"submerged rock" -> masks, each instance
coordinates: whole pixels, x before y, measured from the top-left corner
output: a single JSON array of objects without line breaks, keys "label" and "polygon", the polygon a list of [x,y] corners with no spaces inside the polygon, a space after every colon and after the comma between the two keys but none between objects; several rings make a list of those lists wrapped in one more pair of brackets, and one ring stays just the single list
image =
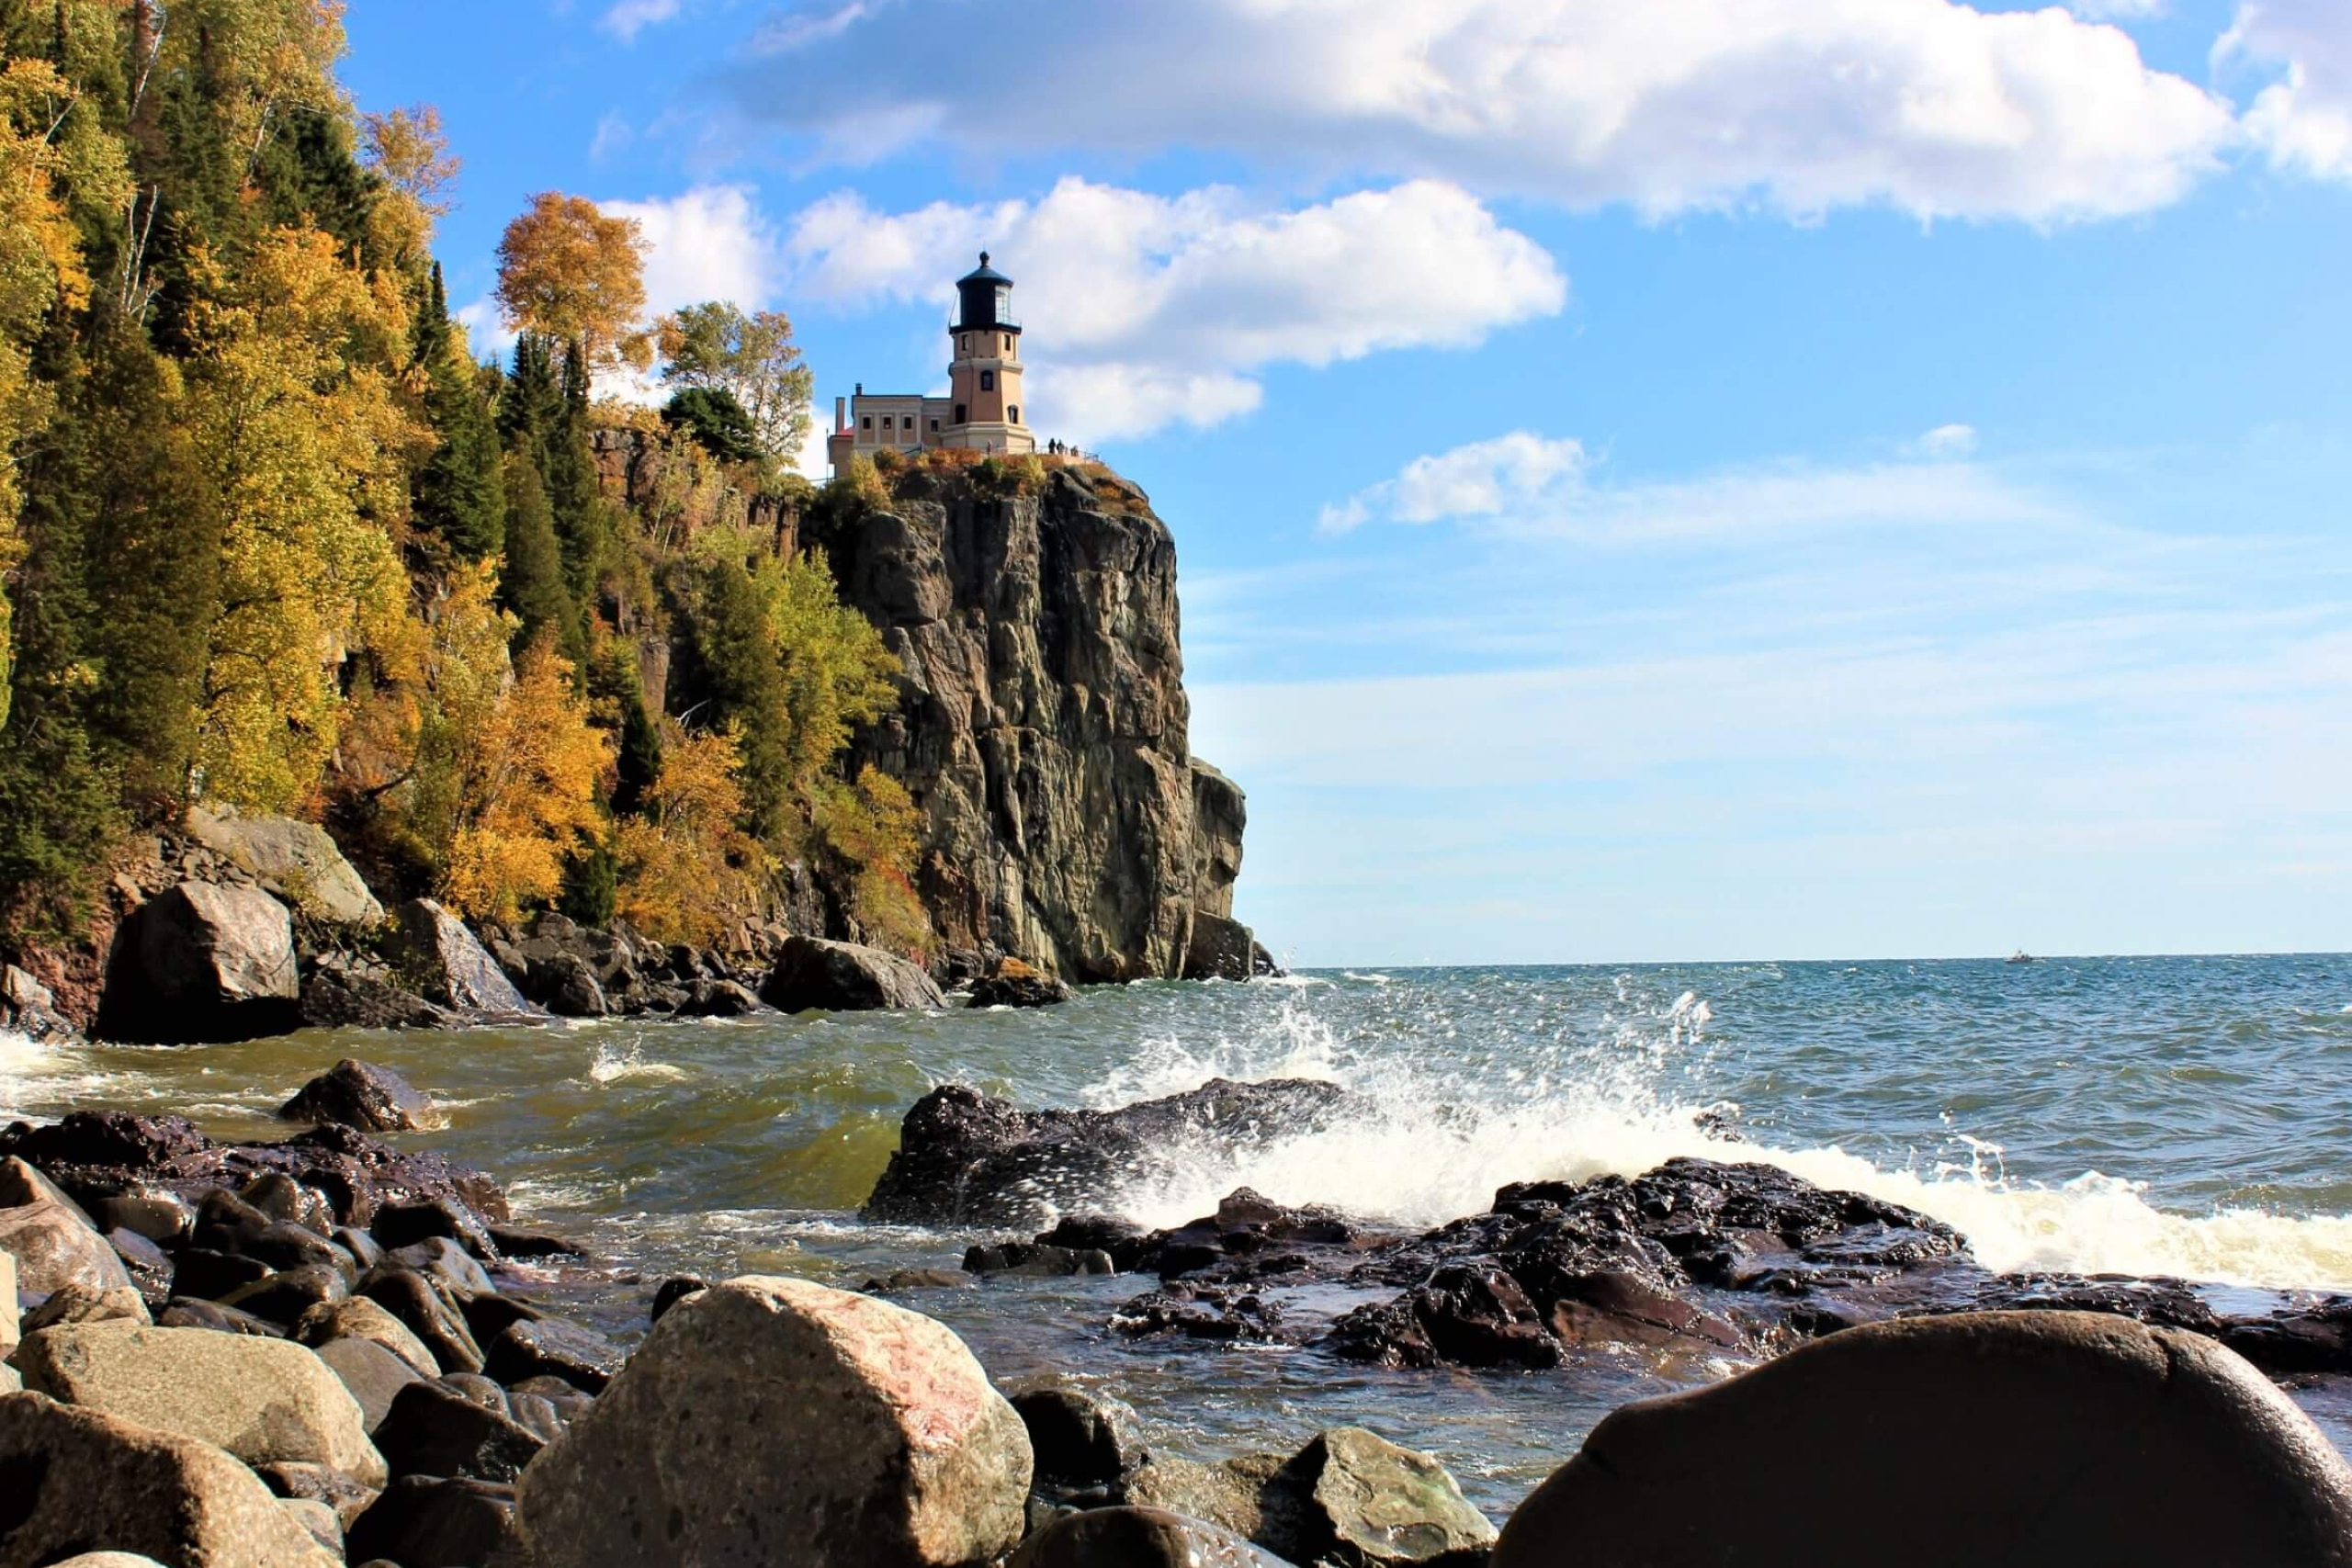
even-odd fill
[{"label": "submerged rock", "polygon": [[601,1398],[526,1472],[519,1487],[523,1535],[539,1561],[580,1568],[683,1568],[688,1564],[756,1562],[783,1568],[869,1562],[940,1568],[987,1562],[1009,1551],[1022,1538],[1032,1463],[1026,1430],[960,1340],[940,1324],[886,1303],[792,1279],[745,1277],[689,1295],[665,1314]]},{"label": "submerged rock", "polygon": [[117,928],[96,1030],[105,1039],[155,1043],[236,1041],[287,1032],[299,1026],[299,973],[290,917],[283,903],[257,888],[187,881],[139,907]]},{"label": "submerged rock", "polygon": [[1071,989],[1066,983],[1014,958],[1001,959],[989,974],[972,984],[969,994],[971,1007],[985,1008],[1001,1006],[1020,1009],[1057,1005],[1070,1000]]},{"label": "submerged rock", "polygon": [[[1989,1562],[2292,1563],[2328,1568],[2352,1563],[2352,1472],[2309,1419],[2245,1361],[2207,1339],[2099,1313],[1996,1313],[1875,1325],[1835,1335],[1720,1385],[1620,1408],[1511,1517],[1494,1552],[1493,1568],[1696,1568],[1735,1562],[1870,1568],[1888,1562],[1891,1541],[1908,1568],[1974,1568]],[[1837,1477],[1834,1525],[1790,1501],[1816,1491],[1824,1476]],[[1938,1508],[1923,1529],[1922,1478],[1966,1506]],[[1704,1506],[1692,1506],[1693,1476],[1705,1478]]]},{"label": "submerged rock", "polygon": [[761,988],[760,999],[781,1011],[833,1010],[934,1010],[945,1007],[944,998],[929,976],[911,963],[878,949],[803,936],[787,938]]},{"label": "submerged rock", "polygon": [[277,1115],[287,1121],[338,1123],[372,1132],[418,1130],[439,1122],[432,1100],[389,1069],[347,1057],[309,1082],[279,1109]]},{"label": "submerged rock", "polygon": [[14,1568],[78,1560],[76,1553],[132,1552],[177,1568],[334,1568],[340,1560],[321,1549],[245,1465],[209,1444],[26,1393],[0,1395],[0,1475],[7,1479],[0,1499],[0,1561]]},{"label": "submerged rock", "polygon": [[1028,1111],[961,1085],[945,1086],[922,1097],[902,1120],[900,1145],[862,1210],[867,1219],[906,1223],[1017,1224],[1039,1223],[1054,1212],[1080,1213],[1100,1207],[1125,1184],[1199,1150],[1242,1148],[1330,1126],[1351,1108],[1345,1091],[1329,1083],[1293,1079],[1246,1085],[1218,1078],[1196,1090],[1115,1111],[1053,1110]]}]

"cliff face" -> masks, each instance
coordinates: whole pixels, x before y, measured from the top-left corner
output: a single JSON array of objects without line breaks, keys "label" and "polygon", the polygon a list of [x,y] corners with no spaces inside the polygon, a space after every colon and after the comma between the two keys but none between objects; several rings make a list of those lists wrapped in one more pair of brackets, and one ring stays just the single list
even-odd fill
[{"label": "cliff face", "polygon": [[870,761],[903,781],[926,817],[925,852],[916,881],[955,968],[1009,953],[1083,982],[1185,975],[1198,916],[1229,917],[1244,817],[1240,790],[1189,754],[1173,540],[1138,491],[1118,480],[1056,469],[1038,495],[996,499],[960,477],[910,475],[888,510],[825,541],[844,596],[876,621],[904,667],[899,709],[857,740],[852,768]]}]

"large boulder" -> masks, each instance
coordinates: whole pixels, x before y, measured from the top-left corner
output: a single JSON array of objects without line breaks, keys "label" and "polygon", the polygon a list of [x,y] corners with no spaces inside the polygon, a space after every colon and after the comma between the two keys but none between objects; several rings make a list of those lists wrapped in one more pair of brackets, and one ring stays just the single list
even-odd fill
[{"label": "large boulder", "polygon": [[1579,1452],[1527,1498],[1502,1530],[1492,1568],[1664,1568],[1804,1562],[1811,1568],[1873,1568],[1897,1558],[1909,1568],[1975,1568],[1984,1563],[2352,1564],[2352,1471],[2301,1412],[2245,1360],[2204,1337],[2105,1313],[2004,1312],[1876,1324],[1836,1333],[1721,1385],[1620,1408],[1593,1430]]},{"label": "large boulder", "polygon": [[316,1123],[338,1123],[371,1132],[416,1130],[440,1124],[433,1100],[390,1070],[347,1057],[309,1082],[277,1112],[281,1119]]},{"label": "large boulder", "polygon": [[789,1568],[868,1564],[938,1568],[991,1561],[1023,1537],[1033,1457],[1023,1424],[960,1340],[939,1323],[877,1300],[784,1278],[745,1277],[691,1294],[667,1312],[596,1403],[523,1474],[518,1492],[523,1535],[538,1561],[580,1568],[671,1568],[739,1562]]},{"label": "large boulder", "polygon": [[1255,939],[1250,928],[1224,916],[1203,910],[1193,914],[1182,973],[1183,979],[1246,981],[1257,976],[1276,973],[1276,966]]},{"label": "large boulder", "polygon": [[432,1003],[463,1011],[517,1015],[537,1013],[465,924],[435,900],[418,897],[397,906],[392,912],[393,928],[385,943],[386,954]]},{"label": "large boulder", "polygon": [[119,1255],[80,1208],[25,1161],[12,1157],[0,1161],[0,1254],[9,1257],[17,1287],[45,1295],[76,1284],[100,1291],[130,1286],[132,1282]]},{"label": "large boulder", "polygon": [[233,1041],[287,1032],[299,1026],[299,973],[290,916],[283,903],[258,888],[186,881],[143,904],[121,923],[114,937],[96,1032],[106,1039],[156,1043]]},{"label": "large boulder", "polygon": [[1012,1560],[1011,1568],[1283,1568],[1281,1562],[1239,1536],[1216,1526],[1159,1509],[1120,1506],[1067,1515],[1031,1538]]},{"label": "large boulder", "polygon": [[1014,958],[1001,959],[988,975],[971,984],[970,1005],[976,1008],[1004,1007],[1018,1009],[1057,1005],[1070,1000],[1071,988],[1064,982]]},{"label": "large boulder", "polygon": [[908,961],[872,947],[796,935],[786,940],[761,988],[761,999],[782,1011],[912,1010],[944,1008],[944,997],[927,974]]},{"label": "large boulder", "polygon": [[212,1444],[252,1464],[283,1461],[323,1463],[379,1487],[388,1477],[384,1461],[366,1434],[360,1407],[337,1376],[311,1349],[281,1340],[191,1328],[152,1327],[119,1321],[53,1327],[28,1337],[16,1359],[28,1389],[80,1407]]},{"label": "large boulder", "polygon": [[28,972],[12,964],[0,964],[0,1028],[10,1029],[35,1041],[70,1038],[79,1033],[72,1021],[58,1010],[53,993]]},{"label": "large boulder", "polygon": [[251,1470],[214,1446],[26,1393],[0,1398],[0,1568],[36,1568],[101,1551],[136,1553],[178,1568],[331,1568],[338,1562],[288,1515]]},{"label": "large boulder", "polygon": [[0,1361],[4,1361],[12,1356],[20,1338],[20,1311],[17,1297],[17,1274],[14,1253],[0,1249]]},{"label": "large boulder", "polygon": [[243,816],[232,806],[214,804],[196,807],[187,813],[187,827],[190,835],[216,853],[252,874],[263,887],[288,899],[308,914],[338,924],[371,924],[383,919],[383,908],[325,831],[314,824],[277,816]]},{"label": "large boulder", "polygon": [[945,1085],[919,1100],[903,1120],[899,1145],[862,1211],[871,1220],[899,1223],[952,1223],[1014,1226],[1045,1222],[1050,1215],[1097,1213],[1120,1188],[1158,1168],[1176,1168],[1204,1152],[1217,1155],[1332,1125],[1359,1105],[1335,1085],[1309,1080],[1276,1080],[1254,1084],[1216,1079],[1197,1089],[1109,1111],[1053,1109],[1029,1111],[966,1086]]}]

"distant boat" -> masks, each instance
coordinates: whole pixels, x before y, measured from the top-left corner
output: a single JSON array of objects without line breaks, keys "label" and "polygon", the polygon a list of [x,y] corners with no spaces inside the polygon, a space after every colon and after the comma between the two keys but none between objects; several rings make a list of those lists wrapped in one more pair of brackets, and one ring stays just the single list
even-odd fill
[{"label": "distant boat", "polygon": [[2021,949],[2014,952],[2005,962],[2011,964],[2020,964],[2037,963],[2037,959]]}]

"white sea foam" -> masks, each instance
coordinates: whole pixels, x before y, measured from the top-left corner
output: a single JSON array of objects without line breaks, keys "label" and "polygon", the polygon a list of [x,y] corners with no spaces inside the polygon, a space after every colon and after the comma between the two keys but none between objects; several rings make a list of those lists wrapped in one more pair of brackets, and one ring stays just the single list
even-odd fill
[{"label": "white sea foam", "polygon": [[641,1043],[633,1043],[624,1050],[617,1050],[610,1041],[597,1043],[587,1068],[589,1081],[600,1086],[627,1081],[675,1081],[688,1077],[687,1070],[671,1064],[645,1058]]},{"label": "white sea foam", "polygon": [[2012,1180],[1997,1144],[1954,1131],[1951,1160],[1928,1150],[1912,1166],[1884,1167],[1839,1147],[1725,1142],[1704,1130],[1725,1108],[1682,1103],[1659,1088],[1675,1080],[1674,1058],[1702,1038],[1713,1014],[1705,1000],[1688,994],[1645,1015],[1629,994],[1616,1041],[1570,1065],[1425,1062],[1354,1050],[1313,1013],[1288,1000],[1249,1036],[1196,1043],[1154,1040],[1083,1097],[1092,1106],[1118,1105],[1193,1088],[1214,1076],[1255,1081],[1300,1077],[1346,1085],[1372,1108],[1356,1121],[1244,1147],[1222,1144],[1162,1153],[1164,1161],[1136,1175],[1114,1204],[1140,1224],[1169,1226],[1213,1211],[1219,1198],[1243,1185],[1291,1204],[1317,1202],[1412,1226],[1430,1226],[1487,1208],[1497,1189],[1512,1181],[1637,1175],[1678,1156],[1769,1162],[1823,1187],[1857,1190],[1927,1213],[1964,1233],[1980,1260],[1994,1269],[2156,1275],[2277,1289],[2352,1290],[2352,1216],[2295,1217],[2241,1208],[2192,1216],[2163,1211],[2147,1201],[2144,1184],[2091,1170],[2052,1186]]},{"label": "white sea foam", "polygon": [[21,1032],[0,1029],[0,1119],[29,1114],[23,1108],[36,1103],[76,1100],[102,1094],[119,1076],[97,1069],[85,1046],[35,1041]]}]

